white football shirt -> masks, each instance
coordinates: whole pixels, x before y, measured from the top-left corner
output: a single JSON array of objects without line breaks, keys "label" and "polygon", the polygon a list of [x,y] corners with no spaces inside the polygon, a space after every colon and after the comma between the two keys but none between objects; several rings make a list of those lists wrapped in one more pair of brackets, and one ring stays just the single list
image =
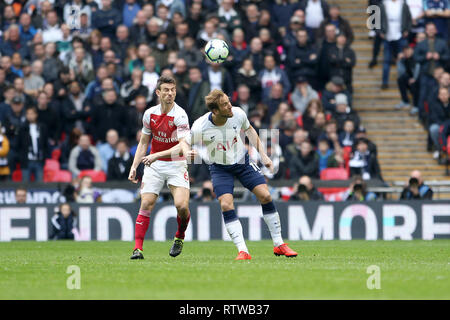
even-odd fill
[{"label": "white football shirt", "polygon": [[210,164],[215,163],[223,165],[231,165],[239,163],[244,163],[244,158],[247,151],[241,136],[241,129],[245,131],[250,128],[250,123],[245,112],[240,107],[232,107],[233,116],[227,119],[227,122],[222,126],[216,126],[212,121],[212,113],[208,112],[193,123],[191,130],[191,139],[185,139],[191,142],[191,145],[199,145],[204,144],[206,148],[206,157],[205,162]]}]

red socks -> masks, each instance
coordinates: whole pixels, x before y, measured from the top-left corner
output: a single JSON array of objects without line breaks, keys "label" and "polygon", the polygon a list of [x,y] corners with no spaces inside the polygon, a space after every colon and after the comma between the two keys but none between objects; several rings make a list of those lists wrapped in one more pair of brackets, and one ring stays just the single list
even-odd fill
[{"label": "red socks", "polygon": [[178,216],[177,217],[178,228],[176,233],[175,236],[176,238],[180,239],[184,239],[185,237],[185,230],[186,230],[190,220],[190,213],[188,213],[187,217],[183,219]]},{"label": "red socks", "polygon": [[138,249],[143,250],[143,243],[146,231],[147,231],[149,224],[150,219],[149,216],[149,212],[143,212],[143,210],[141,210],[138,215],[136,220],[135,229],[135,248],[133,249]]}]

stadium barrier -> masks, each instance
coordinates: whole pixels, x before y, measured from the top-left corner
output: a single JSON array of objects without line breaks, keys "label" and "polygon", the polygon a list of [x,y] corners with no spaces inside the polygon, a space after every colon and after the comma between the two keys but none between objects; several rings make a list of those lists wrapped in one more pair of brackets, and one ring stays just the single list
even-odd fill
[{"label": "stadium barrier", "polygon": [[[348,240],[355,239],[378,240],[399,240],[450,238],[450,203],[446,201],[385,201],[364,203],[352,202],[331,203],[327,202],[310,202],[306,203],[294,202],[277,202],[276,206],[280,215],[283,237],[288,240]],[[100,241],[117,240],[132,241],[134,237],[134,225],[139,206],[136,202],[132,204],[114,204],[72,205],[77,215],[77,225],[76,240],[81,241],[95,240]],[[44,204],[40,205],[0,205],[0,241],[9,241],[19,239],[47,241],[51,225],[51,218],[58,207],[55,205]],[[206,203],[194,202],[190,204],[191,214],[191,222],[186,232],[186,241],[195,240],[206,241],[214,239],[230,240],[224,226],[219,204],[215,202]],[[176,210],[171,202],[157,203],[151,214],[150,225],[145,238],[159,241],[172,240],[176,229]],[[253,202],[238,202],[236,206],[236,211],[242,223],[246,239],[257,241],[263,239],[270,239],[270,235],[262,217],[262,210],[260,205]]]}]

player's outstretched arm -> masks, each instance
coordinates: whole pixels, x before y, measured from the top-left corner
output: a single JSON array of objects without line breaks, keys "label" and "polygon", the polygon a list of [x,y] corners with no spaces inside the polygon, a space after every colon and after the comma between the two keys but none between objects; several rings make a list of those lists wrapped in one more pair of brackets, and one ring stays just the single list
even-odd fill
[{"label": "player's outstretched arm", "polygon": [[154,153],[147,156],[143,157],[142,162],[145,165],[150,165],[157,160],[161,158],[174,157],[176,158],[180,156],[182,152],[182,148],[180,144],[181,140],[180,139],[180,143],[169,149]]},{"label": "player's outstretched arm", "polygon": [[135,155],[132,166],[131,167],[128,179],[134,183],[138,182],[136,178],[136,171],[138,166],[141,162],[143,158],[144,158],[147,151],[150,140],[150,135],[148,135],[143,133],[139,142]]},{"label": "player's outstretched arm", "polygon": [[248,129],[245,132],[250,142],[257,150],[261,157],[261,160],[264,166],[270,169],[270,172],[273,173],[273,169],[274,170],[272,161],[267,155],[265,151],[262,143],[255,129],[250,125]]}]

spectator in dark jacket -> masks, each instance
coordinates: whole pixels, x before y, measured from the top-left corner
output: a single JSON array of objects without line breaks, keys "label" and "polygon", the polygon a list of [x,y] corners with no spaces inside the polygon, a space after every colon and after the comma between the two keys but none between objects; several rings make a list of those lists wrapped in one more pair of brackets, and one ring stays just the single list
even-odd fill
[{"label": "spectator in dark jacket", "polygon": [[249,57],[242,62],[242,67],[238,69],[236,74],[235,81],[235,86],[236,88],[243,84],[249,88],[251,95],[250,99],[255,103],[259,101],[261,96],[261,84],[258,78],[258,75],[255,69],[254,69],[252,60]]},{"label": "spectator in dark jacket", "polygon": [[[26,40],[21,38],[20,33],[20,29],[18,25],[14,24],[8,27],[9,37],[7,41],[2,42],[0,49],[2,55],[11,56],[17,51],[23,59],[29,59],[29,52]],[[5,31],[7,30],[2,30]]]},{"label": "spectator in dark jacket", "polygon": [[43,91],[38,92],[37,100],[38,122],[43,123],[46,127],[48,131],[48,141],[50,148],[56,148],[57,144],[60,137],[61,124],[59,112],[55,110],[49,106],[49,100],[47,94]]},{"label": "spectator in dark jacket", "polygon": [[432,200],[433,194],[433,190],[428,185],[424,184],[423,179],[419,170],[415,170],[411,172],[409,180],[407,184],[404,188],[400,196],[400,200]]},{"label": "spectator in dark jacket", "polygon": [[289,200],[292,201],[313,201],[324,200],[324,197],[322,193],[316,189],[316,188],[313,184],[310,177],[305,175],[305,176],[300,177],[298,183],[295,187],[295,189],[294,193],[290,196]]},{"label": "spectator in dark jacket", "polygon": [[345,34],[341,34],[337,36],[336,46],[330,48],[329,55],[329,61],[331,69],[330,72],[331,77],[336,76],[342,77],[347,88],[350,93],[354,92],[353,91],[352,82],[352,71],[356,64],[356,55],[354,51],[348,46]]},{"label": "spectator in dark jacket", "polygon": [[26,119],[25,116],[24,101],[23,97],[19,96],[12,97],[11,103],[9,107],[6,112],[3,125],[5,129],[5,133],[9,141],[10,145],[10,150],[8,154],[8,164],[12,173],[16,168],[16,163],[20,161],[19,158],[19,151],[18,147],[19,143],[19,134],[21,126],[25,123]]},{"label": "spectator in dark jacket", "polygon": [[317,50],[319,55],[318,66],[318,72],[319,88],[322,89],[326,86],[325,85],[329,80],[331,76],[330,71],[330,51],[336,47],[336,26],[333,24],[327,24],[325,27],[325,35],[323,39],[319,39],[318,46]]},{"label": "spectator in dark jacket", "polygon": [[128,176],[133,160],[128,150],[128,145],[126,139],[119,139],[116,147],[116,151],[113,156],[108,162],[107,180],[127,180]]},{"label": "spectator in dark jacket", "polygon": [[333,114],[333,118],[337,121],[337,127],[338,131],[342,131],[344,126],[345,121],[350,120],[353,122],[355,127],[359,127],[360,121],[359,117],[353,109],[348,106],[347,95],[340,93],[336,95],[336,109]]},{"label": "spectator in dark jacket", "polygon": [[308,35],[306,29],[301,29],[296,32],[296,42],[289,48],[288,53],[287,61],[290,78],[292,83],[300,76],[305,76],[313,88],[317,89],[317,71],[318,55],[316,50],[308,41]]},{"label": "spectator in dark jacket", "polygon": [[423,119],[425,114],[424,103],[426,99],[427,92],[433,87],[433,75],[436,68],[440,67],[444,67],[450,58],[449,50],[446,41],[437,37],[436,38],[437,31],[436,26],[431,22],[426,24],[425,32],[427,36],[426,40],[422,41],[415,47],[414,58],[420,65],[420,81],[419,88],[420,88],[418,109],[414,110],[413,113],[419,112],[419,116]]},{"label": "spectator in dark jacket", "polygon": [[305,25],[309,28],[313,30],[315,38],[317,38],[317,34],[321,24],[323,20],[329,18],[329,6],[325,0],[302,0],[300,7],[305,13]]},{"label": "spectator in dark jacket", "polygon": [[102,168],[102,164],[101,159],[98,152],[96,148],[91,145],[90,138],[89,136],[84,134],[79,137],[78,141],[78,145],[73,148],[70,153],[69,158],[69,162],[68,167],[71,172],[73,176],[77,177],[82,170],[93,170],[100,171]]},{"label": "spectator in dark jacket", "polygon": [[418,82],[420,69],[420,65],[416,62],[413,56],[414,52],[413,48],[407,45],[403,50],[402,54],[397,63],[397,80],[398,86],[401,96],[402,102],[395,106],[398,109],[405,108],[409,107],[409,102],[408,91],[412,94],[413,98],[413,106],[417,109],[419,95],[418,92],[419,91]]},{"label": "spectator in dark jacket", "polygon": [[351,95],[346,88],[343,78],[338,76],[334,76],[331,80],[326,86],[324,91],[322,93],[322,101],[324,110],[331,113],[335,112],[336,108],[336,95],[341,93],[346,95],[347,99],[347,104],[351,107],[352,104]]},{"label": "spectator in dark jacket", "polygon": [[111,6],[112,2],[111,0],[102,0],[102,9],[95,11],[92,16],[92,27],[99,30],[103,35],[113,39],[117,28],[122,22],[122,14],[116,9]]},{"label": "spectator in dark jacket", "polygon": [[340,8],[338,4],[331,4],[329,7],[329,17],[324,19],[321,24],[319,28],[318,34],[318,38],[323,38],[325,31],[325,26],[330,23],[336,25],[336,30],[338,34],[344,34],[346,37],[346,41],[349,46],[352,43],[354,39],[353,31],[349,22],[345,19],[340,16]]},{"label": "spectator in dark jacket", "polygon": [[126,117],[126,112],[124,106],[117,100],[118,96],[115,90],[107,90],[102,93],[102,104],[96,107],[95,108],[92,114],[92,122],[93,134],[95,141],[105,141],[106,133],[109,129],[116,129],[120,136],[124,136],[126,133],[126,128],[123,122]]},{"label": "spectator in dark jacket", "polygon": [[205,104],[204,97],[208,94],[210,90],[209,83],[203,80],[201,70],[197,67],[193,67],[189,69],[189,74],[190,86],[188,92],[188,100],[189,116],[190,126],[197,119],[208,111]]},{"label": "spectator in dark jacket", "polygon": [[450,119],[450,108],[449,93],[448,88],[440,88],[439,90],[438,97],[431,101],[430,106],[429,125],[430,123],[429,129],[430,137],[435,147],[435,152],[434,157],[436,160],[439,156],[440,150],[439,138],[439,134],[440,126]]},{"label": "spectator in dark jacket", "polygon": [[38,112],[36,107],[32,106],[26,110],[26,118],[27,122],[20,128],[19,135],[19,142],[18,146],[21,168],[23,175],[23,181],[27,182],[31,181],[31,174],[34,174],[35,181],[41,182],[43,178],[43,172],[44,162],[48,153],[48,137],[46,125],[38,122]]},{"label": "spectator in dark jacket", "polygon": [[317,153],[313,149],[311,143],[308,141],[304,141],[301,145],[301,150],[299,156],[291,158],[289,165],[290,171],[290,178],[296,179],[304,175],[308,176],[312,178],[319,178],[319,159]]},{"label": "spectator in dark jacket", "polygon": [[69,203],[65,203],[60,205],[59,210],[51,219],[52,226],[52,230],[49,238],[55,240],[74,240],[75,237],[73,232],[77,225],[77,220],[76,215],[72,209]]}]

